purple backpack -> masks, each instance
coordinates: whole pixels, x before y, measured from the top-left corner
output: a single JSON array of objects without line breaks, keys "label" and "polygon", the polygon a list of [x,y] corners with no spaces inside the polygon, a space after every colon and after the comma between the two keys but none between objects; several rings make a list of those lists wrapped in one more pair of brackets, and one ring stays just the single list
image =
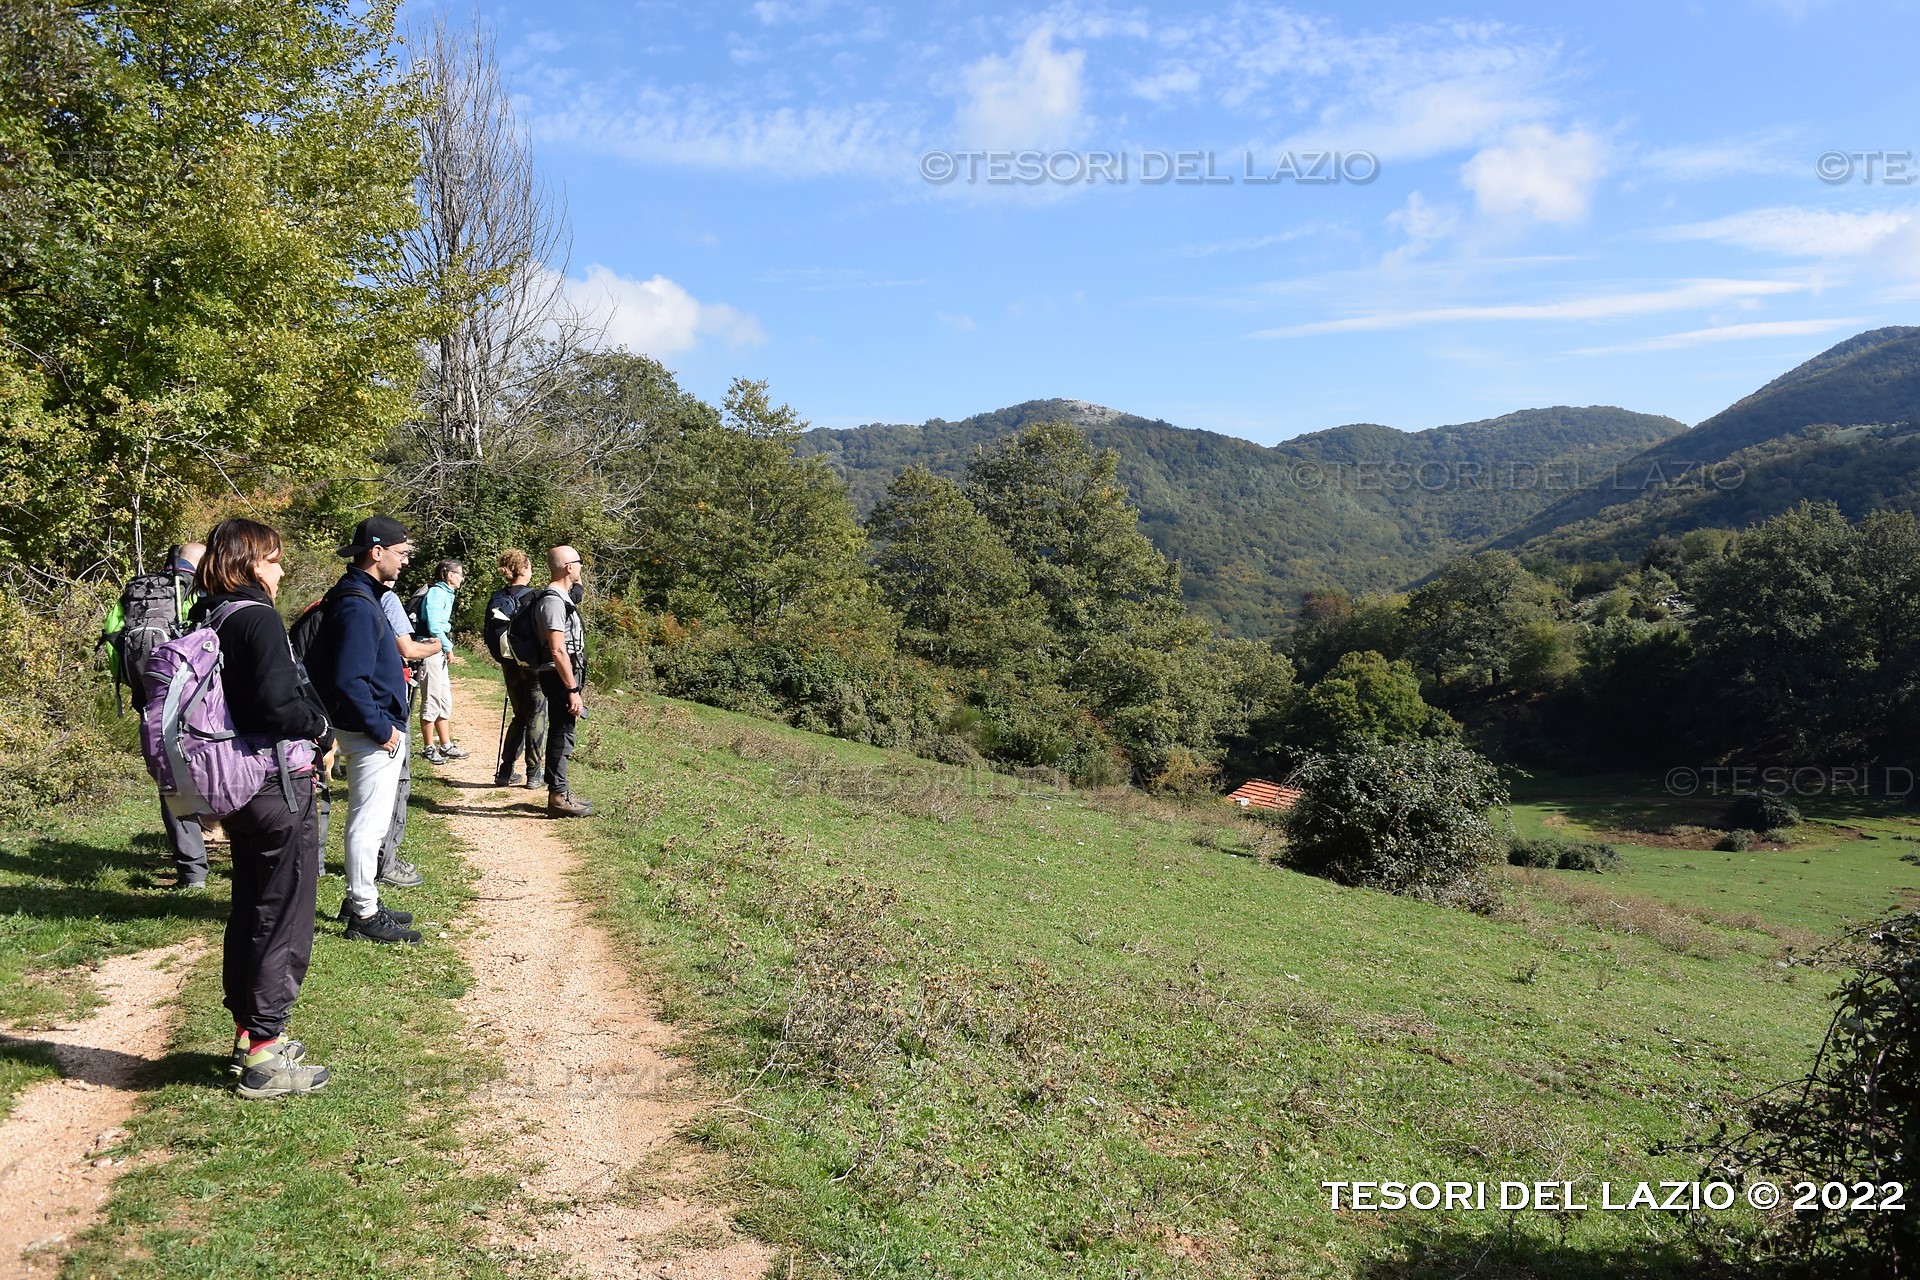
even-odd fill
[{"label": "purple backpack", "polygon": [[258,601],[240,600],[223,605],[191,632],[156,646],[144,667],[148,696],[142,714],[141,743],[148,770],[159,785],[166,807],[178,817],[205,816],[222,819],[244,807],[258,793],[277,766],[289,807],[295,807],[291,774],[312,764],[314,746],[306,741],[277,742],[235,730],[222,683],[223,654],[216,627],[234,611],[248,606],[269,607]]}]

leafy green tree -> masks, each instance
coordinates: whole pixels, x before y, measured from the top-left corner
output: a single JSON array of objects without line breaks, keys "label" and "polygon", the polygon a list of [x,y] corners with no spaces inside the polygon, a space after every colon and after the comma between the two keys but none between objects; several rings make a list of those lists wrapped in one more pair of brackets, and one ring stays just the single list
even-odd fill
[{"label": "leafy green tree", "polygon": [[1860,746],[1856,681],[1873,660],[1869,639],[1861,627],[1861,580],[1853,568],[1859,536],[1834,504],[1802,505],[1742,534],[1700,577],[1694,639],[1700,650],[1700,667],[1717,696],[1708,703],[1722,741],[1749,752],[1803,759]]},{"label": "leafy green tree", "polygon": [[1390,662],[1378,652],[1345,653],[1328,673],[1298,697],[1289,717],[1288,746],[1314,751],[1328,750],[1361,738],[1393,743],[1448,734],[1456,729],[1450,718],[1424,701],[1416,671],[1405,661]]},{"label": "leafy green tree", "polygon": [[1070,638],[1102,631],[1129,606],[1179,603],[1179,573],[1139,530],[1137,513],[1116,477],[1117,457],[1110,449],[1096,452],[1074,426],[1056,422],[1032,426],[976,457],[970,466],[967,494],[1002,540],[1026,566],[1033,590],[1047,604],[1054,630]]},{"label": "leafy green tree", "polygon": [[254,489],[352,468],[407,414],[426,317],[417,297],[389,285],[399,236],[415,219],[411,185],[418,155],[410,124],[420,105],[392,60],[394,4],[313,0],[266,5],[201,0],[145,5],[87,1],[58,5],[7,4],[0,75],[0,307],[0,473],[11,477],[0,518],[9,554],[73,572],[102,561],[121,567],[167,535],[196,491]]},{"label": "leafy green tree", "polygon": [[1406,643],[1405,596],[1368,594],[1355,598],[1337,589],[1321,589],[1303,594],[1299,618],[1287,639],[1287,649],[1303,679],[1316,680],[1327,673],[1343,654],[1372,651],[1392,659],[1401,656]]},{"label": "leafy green tree", "polygon": [[1284,817],[1289,862],[1301,870],[1346,884],[1471,905],[1486,901],[1486,892],[1475,885],[1486,868],[1504,858],[1505,843],[1488,814],[1507,805],[1507,792],[1492,764],[1469,748],[1449,738],[1387,743],[1362,739],[1310,760],[1296,775],[1304,796]]},{"label": "leafy green tree", "polygon": [[753,638],[817,625],[868,628],[891,641],[889,616],[873,596],[862,561],[864,539],[846,500],[844,487],[821,458],[795,459],[792,444],[806,425],[790,406],[771,403],[765,382],[735,379],[725,398],[721,420],[711,424],[692,414],[664,444],[658,470],[634,519],[644,586],[653,602],[688,620],[730,624]]},{"label": "leafy green tree", "polygon": [[1408,598],[1407,621],[1411,636],[1409,656],[1442,685],[1455,672],[1469,672],[1490,688],[1499,686],[1512,672],[1528,625],[1548,616],[1546,588],[1509,553],[1492,551],[1450,561],[1434,579],[1414,591]]},{"label": "leafy green tree", "polygon": [[1051,640],[1042,604],[1029,587],[1026,569],[957,486],[915,464],[896,476],[866,522],[882,599],[903,618],[902,645],[930,660],[961,668],[998,667],[1014,657],[1045,652]]}]

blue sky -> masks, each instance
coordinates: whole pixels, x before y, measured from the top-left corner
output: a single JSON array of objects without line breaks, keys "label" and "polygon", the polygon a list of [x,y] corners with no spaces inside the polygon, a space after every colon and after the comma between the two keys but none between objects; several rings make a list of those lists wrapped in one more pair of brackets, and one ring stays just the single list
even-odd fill
[{"label": "blue sky", "polygon": [[[1920,37],[1915,4],[1860,0],[1732,0],[1724,4],[1217,6],[884,6],[826,1],[482,3],[544,172],[566,195],[574,231],[571,291],[584,307],[611,308],[610,338],[663,359],[697,394],[716,399],[734,375],[762,378],[817,426],[952,419],[1038,397],[1065,396],[1263,442],[1358,420],[1418,429],[1542,405],[1605,403],[1697,421],[1854,331],[1920,320],[1920,111],[1907,62]],[[1039,151],[1063,177],[1104,162],[1094,181],[996,182],[1020,150]],[[1221,182],[1144,182],[1179,151],[1207,156]],[[1342,154],[1350,181],[1297,183],[1316,153]],[[979,179],[929,182],[950,155]]]}]

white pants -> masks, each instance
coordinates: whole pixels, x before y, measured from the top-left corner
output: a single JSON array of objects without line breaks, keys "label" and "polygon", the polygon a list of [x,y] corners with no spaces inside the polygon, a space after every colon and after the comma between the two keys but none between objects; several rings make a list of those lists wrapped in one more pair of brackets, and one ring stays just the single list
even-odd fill
[{"label": "white pants", "polygon": [[348,905],[353,913],[364,918],[378,907],[378,893],[375,883],[381,846],[389,831],[408,744],[404,736],[398,751],[389,754],[383,745],[362,734],[342,730],[337,733],[337,743],[346,760],[349,786],[349,810],[344,839]]}]

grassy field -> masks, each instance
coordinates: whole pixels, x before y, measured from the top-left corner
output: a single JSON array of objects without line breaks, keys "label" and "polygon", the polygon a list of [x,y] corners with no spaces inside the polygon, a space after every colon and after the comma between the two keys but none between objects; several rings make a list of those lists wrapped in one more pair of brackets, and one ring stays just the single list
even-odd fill
[{"label": "grassy field", "polygon": [[[1733,855],[1635,846],[1618,875],[1516,871],[1501,918],[1487,919],[1324,883],[1272,866],[1264,829],[1218,807],[1185,809],[1136,795],[1059,794],[679,704],[604,698],[583,742],[580,789],[603,805],[603,820],[579,829],[589,855],[588,886],[642,974],[669,974],[672,1010],[697,1030],[701,1061],[738,1091],[706,1135],[739,1157],[748,1181],[747,1224],[806,1259],[804,1274],[1167,1276],[1679,1275],[1690,1269],[1673,1214],[1330,1213],[1321,1181],[1332,1179],[1634,1181],[1690,1176],[1692,1162],[1648,1153],[1804,1067],[1826,1023],[1828,978],[1779,963],[1845,919],[1877,914],[1920,877],[1898,858],[1920,827],[1893,815],[1842,815],[1877,841],[1816,824],[1792,850]],[[1514,813],[1519,829],[1581,835],[1662,814],[1658,790],[1613,778],[1585,788],[1540,782]]]},{"label": "grassy field", "polygon": [[[1321,1181],[1339,1179],[1631,1182],[1692,1175],[1688,1159],[1649,1153],[1804,1066],[1826,1022],[1828,976],[1781,966],[1786,955],[1916,894],[1920,825],[1892,811],[1816,806],[1790,846],[1735,855],[1686,846],[1717,810],[1636,779],[1523,779],[1513,816],[1519,831],[1612,839],[1627,855],[1617,874],[1513,872],[1504,914],[1490,919],[1327,884],[1274,866],[1274,833],[1220,806],[1183,807],[1130,792],[1070,793],[855,746],[688,704],[607,695],[585,727],[576,784],[603,816],[570,828],[588,857],[580,882],[646,987],[659,991],[727,1099],[700,1134],[725,1153],[745,1225],[791,1252],[795,1276],[1679,1276],[1694,1268],[1671,1214],[1331,1213]],[[411,952],[348,945],[325,925],[294,1028],[337,1073],[333,1090],[291,1106],[244,1104],[222,1087],[228,1036],[212,953],[188,983],[184,1026],[125,1148],[135,1159],[69,1275],[191,1276],[242,1271],[334,1276],[491,1276],[511,1269],[484,1241],[489,1218],[522,1213],[510,1176],[477,1176],[461,1157],[461,1120],[475,1087],[499,1068],[462,1050],[455,1007],[468,973],[434,923],[455,918],[471,875],[433,812],[457,794],[423,780],[409,842],[430,883],[399,896],[428,922],[430,945]],[[207,898],[173,898],[149,798],[135,786],[121,803],[0,835],[0,1026],[75,1015],[92,1000],[86,966],[102,955],[217,933],[226,905],[221,869]],[[33,1052],[0,1052],[0,1101],[51,1070]],[[322,911],[338,906],[338,877],[323,883]]]},{"label": "grassy field", "polygon": [[[101,957],[202,935],[211,947],[186,984],[184,1023],[120,1151],[131,1159],[100,1226],[82,1240],[65,1268],[68,1276],[182,1277],[248,1275],[361,1276],[485,1276],[505,1274],[481,1239],[487,1215],[511,1211],[511,1179],[468,1174],[458,1130],[467,1099],[498,1067],[463,1050],[453,1001],[464,991],[468,973],[452,946],[434,935],[464,902],[469,874],[432,810],[448,801],[447,790],[429,780],[418,784],[407,843],[428,877],[427,886],[394,895],[424,921],[430,943],[414,950],[345,942],[331,919],[344,885],[337,873],[320,884],[322,921],[311,971],[290,1028],[335,1075],[328,1091],[287,1104],[247,1103],[226,1088],[233,1027],[220,1002],[217,952],[229,894],[223,851],[217,847],[208,895],[176,898],[151,793],[131,784],[124,800],[89,815],[49,819],[36,830],[0,833],[0,1027],[30,1025],[80,1013],[94,1001],[86,966]],[[0,1050],[0,1100],[53,1071],[37,1053]],[[332,864],[339,867],[339,826],[335,827]]]}]

